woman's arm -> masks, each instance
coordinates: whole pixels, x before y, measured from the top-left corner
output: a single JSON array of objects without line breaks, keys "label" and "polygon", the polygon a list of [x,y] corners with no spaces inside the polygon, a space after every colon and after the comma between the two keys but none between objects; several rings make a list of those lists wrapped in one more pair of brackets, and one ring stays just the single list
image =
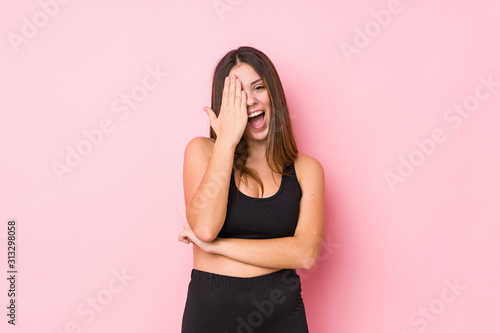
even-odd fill
[{"label": "woman's arm", "polygon": [[298,222],[294,236],[290,237],[257,240],[253,239],[234,239],[217,238],[212,242],[205,242],[201,241],[191,234],[188,226],[180,235],[178,239],[187,243],[192,242],[207,252],[218,254],[252,265],[271,268],[285,268],[308,269],[313,267],[320,252],[324,228],[324,173],[320,163],[313,158],[301,154],[295,165],[298,179],[302,189],[302,197],[300,203],[300,210]]},{"label": "woman's arm", "polygon": [[186,147],[184,158],[183,176],[184,192],[186,208],[186,218],[193,231],[200,240],[207,241],[213,240],[221,229],[224,222],[227,206],[229,184],[234,155],[234,149],[229,145],[224,145],[223,142],[218,140],[214,143],[207,138],[200,137],[191,140]]},{"label": "woman's arm", "polygon": [[196,138],[190,141],[186,147],[184,158],[183,181],[187,220],[197,238],[203,241],[212,241],[222,228],[226,214],[229,186],[234,157],[235,148],[240,140],[248,120],[246,100],[246,96],[241,88],[241,83],[236,77],[226,78],[223,92],[221,109],[218,118],[210,108],[204,108],[209,117],[211,126],[217,135],[215,143],[207,138]]}]

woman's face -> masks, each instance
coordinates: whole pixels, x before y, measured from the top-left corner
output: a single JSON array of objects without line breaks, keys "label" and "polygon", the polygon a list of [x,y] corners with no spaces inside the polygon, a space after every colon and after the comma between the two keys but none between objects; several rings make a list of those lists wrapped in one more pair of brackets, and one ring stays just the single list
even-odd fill
[{"label": "woman's face", "polygon": [[243,135],[247,141],[252,140],[256,141],[265,140],[267,137],[271,113],[270,98],[267,90],[262,79],[252,67],[246,63],[242,63],[232,68],[228,76],[235,74],[237,78],[241,81],[242,87],[247,96],[247,113],[249,117],[245,131]]}]

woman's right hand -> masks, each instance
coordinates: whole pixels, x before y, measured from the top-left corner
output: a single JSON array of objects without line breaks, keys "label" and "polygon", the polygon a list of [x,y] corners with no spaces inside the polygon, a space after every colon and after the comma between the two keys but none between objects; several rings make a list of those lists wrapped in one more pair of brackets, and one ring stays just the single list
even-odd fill
[{"label": "woman's right hand", "polygon": [[234,73],[231,78],[229,76],[225,79],[219,116],[217,117],[214,111],[208,107],[204,107],[203,109],[207,114],[210,120],[210,124],[217,136],[217,140],[225,140],[230,144],[235,146],[239,143],[247,125],[248,120],[247,107],[247,97],[241,86],[241,82]]}]

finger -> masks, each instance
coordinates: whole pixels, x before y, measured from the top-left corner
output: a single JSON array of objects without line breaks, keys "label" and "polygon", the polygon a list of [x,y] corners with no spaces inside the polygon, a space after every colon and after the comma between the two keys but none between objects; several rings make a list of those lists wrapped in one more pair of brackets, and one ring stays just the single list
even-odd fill
[{"label": "finger", "polygon": [[228,105],[228,100],[229,90],[230,80],[229,76],[226,76],[224,83],[224,86],[222,96],[221,106],[225,106]]},{"label": "finger", "polygon": [[235,107],[238,107],[241,103],[241,82],[237,77],[236,80],[235,97]]},{"label": "finger", "polygon": [[244,90],[243,92],[242,90],[241,95],[241,111],[247,114],[247,96]]},{"label": "finger", "polygon": [[205,107],[203,109],[209,118],[210,124],[213,128],[214,127],[213,125],[215,124],[217,117],[215,113],[211,108]]},{"label": "finger", "polygon": [[178,238],[178,240],[186,244],[189,244],[190,242],[190,240],[188,236],[183,232],[181,232]]},{"label": "finger", "polygon": [[231,77],[230,82],[228,100],[228,104],[226,104],[230,107],[233,107],[234,105],[236,84],[235,80],[235,76],[234,73]]}]

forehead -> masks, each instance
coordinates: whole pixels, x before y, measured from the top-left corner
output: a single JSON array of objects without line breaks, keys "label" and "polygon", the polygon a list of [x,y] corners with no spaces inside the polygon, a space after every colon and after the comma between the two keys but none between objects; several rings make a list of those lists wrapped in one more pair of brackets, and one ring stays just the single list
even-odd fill
[{"label": "forehead", "polygon": [[257,72],[253,69],[253,67],[245,63],[244,63],[237,65],[232,68],[229,73],[229,75],[236,74],[237,77],[244,83],[249,83],[254,81],[260,78],[260,77]]}]

